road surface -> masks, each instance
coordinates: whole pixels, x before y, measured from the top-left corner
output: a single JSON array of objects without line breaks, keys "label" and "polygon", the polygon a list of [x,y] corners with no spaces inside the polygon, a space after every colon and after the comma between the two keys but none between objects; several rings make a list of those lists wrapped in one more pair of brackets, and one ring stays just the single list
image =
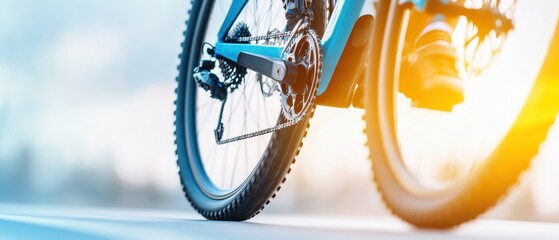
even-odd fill
[{"label": "road surface", "polygon": [[249,222],[221,222],[204,220],[196,214],[179,212],[135,209],[76,208],[45,207],[18,205],[0,205],[0,239],[155,239],[159,240],[166,239],[293,239],[457,239],[559,239],[559,224],[492,220],[478,220],[449,231],[417,230],[392,217],[348,218],[262,214]]}]

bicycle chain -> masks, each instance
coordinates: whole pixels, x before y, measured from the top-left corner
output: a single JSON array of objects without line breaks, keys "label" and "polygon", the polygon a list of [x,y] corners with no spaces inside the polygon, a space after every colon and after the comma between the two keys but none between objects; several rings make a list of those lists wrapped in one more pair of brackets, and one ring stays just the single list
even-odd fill
[{"label": "bicycle chain", "polygon": [[[297,124],[304,119],[309,112],[312,107],[309,107],[299,116],[294,119],[290,120],[272,127],[242,135],[217,141],[217,145],[221,145],[260,136],[293,126]],[[302,32],[294,31],[289,31],[281,33],[275,33],[270,35],[260,36],[234,38],[226,38],[226,40],[233,41],[251,42],[254,41],[276,39],[283,39],[287,37],[290,37],[289,41],[294,41],[295,37],[301,34],[305,34],[309,33],[309,28],[302,28]],[[319,82],[322,70],[322,63],[320,60],[319,64],[317,77]],[[313,104],[316,97],[316,91],[312,93],[312,98],[309,104]],[[288,42],[284,51],[291,45],[295,43],[292,42]],[[297,35],[291,35],[292,32],[298,32]],[[320,56],[322,53],[320,50],[319,52]]]},{"label": "bicycle chain", "polygon": [[275,33],[267,35],[258,36],[246,37],[240,37],[236,38],[232,37],[226,37],[225,41],[242,42],[249,42],[262,40],[279,39],[285,38],[291,36],[291,31],[285,31],[287,32],[279,33]]}]

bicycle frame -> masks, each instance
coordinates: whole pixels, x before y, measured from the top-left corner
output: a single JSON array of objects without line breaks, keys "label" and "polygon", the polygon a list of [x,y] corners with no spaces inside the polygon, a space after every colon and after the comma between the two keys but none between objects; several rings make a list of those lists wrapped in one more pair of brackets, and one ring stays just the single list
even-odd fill
[{"label": "bicycle frame", "polygon": [[[374,17],[376,14],[373,0],[338,0],[321,41],[323,53],[323,65],[321,81],[317,93],[319,97],[326,92],[332,81],[334,73],[340,61],[342,54],[355,25],[359,18],[368,15]],[[242,43],[229,43],[224,41],[235,20],[247,4],[248,0],[233,0],[232,4],[222,24],[218,33],[218,41],[215,45],[215,54],[237,62],[239,54],[242,52],[260,55],[275,58],[283,58],[282,53],[283,47],[279,46],[270,46]],[[405,0],[401,2],[410,2],[417,6],[418,9],[423,9],[425,5],[426,0]],[[336,81],[345,81],[347,76],[333,80]],[[355,73],[351,73],[359,77],[360,71]],[[354,86],[348,89],[356,90]],[[353,92],[351,92],[349,97],[353,97]],[[349,83],[355,85],[357,82]]]}]

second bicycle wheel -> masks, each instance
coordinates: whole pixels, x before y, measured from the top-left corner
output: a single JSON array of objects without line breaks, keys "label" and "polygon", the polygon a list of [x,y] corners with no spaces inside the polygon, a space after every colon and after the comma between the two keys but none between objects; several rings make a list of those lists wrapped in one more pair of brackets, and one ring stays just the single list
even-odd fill
[{"label": "second bicycle wheel", "polygon": [[[367,81],[365,108],[366,132],[372,161],[374,178],[384,201],[392,212],[406,221],[420,227],[448,228],[475,218],[497,202],[517,180],[520,174],[529,167],[531,158],[537,153],[539,145],[545,138],[549,128],[554,122],[558,109],[559,95],[551,85],[555,79],[537,77],[556,26],[559,6],[554,0],[536,4],[529,1],[481,1],[465,1],[465,6],[475,8],[482,5],[495,6],[506,15],[510,9],[515,9],[515,29],[505,37],[490,31],[486,38],[476,38],[476,28],[464,18],[456,26],[452,42],[460,44],[457,51],[463,63],[462,73],[475,69],[472,75],[464,74],[466,94],[464,103],[457,106],[449,113],[413,108],[409,100],[399,92],[399,73],[405,36],[411,10],[399,1],[381,1],[375,27],[373,46],[373,56],[370,60],[371,71]],[[500,6],[508,2],[512,7]],[[473,49],[468,43],[474,43]],[[493,55],[500,50],[500,55]]]},{"label": "second bicycle wheel", "polygon": [[[309,104],[310,111],[295,125],[269,133],[218,145],[214,131],[218,125],[219,120],[223,119],[223,139],[229,139],[272,127],[287,121],[282,113],[281,95],[285,89],[272,80],[252,71],[221,58],[213,71],[224,85],[227,92],[226,101],[215,97],[197,83],[193,76],[201,59],[211,59],[206,52],[206,48],[217,42],[217,34],[221,24],[233,2],[231,1],[200,0],[192,2],[179,69],[176,106],[175,132],[180,179],[186,196],[192,205],[200,214],[209,219],[220,220],[246,220],[259,213],[280,188],[301,146],[314,110],[314,92],[306,88],[303,93],[313,97],[310,102],[293,104]],[[264,36],[274,36],[284,31],[286,25],[285,14],[282,1],[272,0],[257,1],[249,0],[235,22],[235,26],[228,35],[233,37]],[[312,28],[322,32],[325,26],[326,7],[324,1],[314,1],[312,7],[315,17]],[[303,59],[310,66],[315,68],[309,70],[309,78],[319,79],[321,59],[317,59],[313,54],[307,59]],[[278,45],[286,44],[284,38],[249,41],[253,44]],[[309,46],[304,43],[292,48],[303,53],[308,52],[306,48],[314,47],[317,53],[321,46]]]}]

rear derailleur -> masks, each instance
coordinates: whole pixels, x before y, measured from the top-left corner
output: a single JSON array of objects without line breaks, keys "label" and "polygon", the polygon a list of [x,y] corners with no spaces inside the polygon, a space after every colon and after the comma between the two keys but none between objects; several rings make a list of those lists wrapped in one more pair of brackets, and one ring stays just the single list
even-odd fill
[{"label": "rear derailleur", "polygon": [[193,76],[198,86],[203,89],[210,94],[211,98],[221,101],[221,106],[219,120],[216,128],[214,131],[215,138],[218,143],[223,136],[224,128],[222,121],[221,121],[228,93],[227,87],[225,83],[220,81],[218,77],[214,73],[210,72],[215,68],[215,61],[209,60],[202,60],[199,67],[195,68]]}]

